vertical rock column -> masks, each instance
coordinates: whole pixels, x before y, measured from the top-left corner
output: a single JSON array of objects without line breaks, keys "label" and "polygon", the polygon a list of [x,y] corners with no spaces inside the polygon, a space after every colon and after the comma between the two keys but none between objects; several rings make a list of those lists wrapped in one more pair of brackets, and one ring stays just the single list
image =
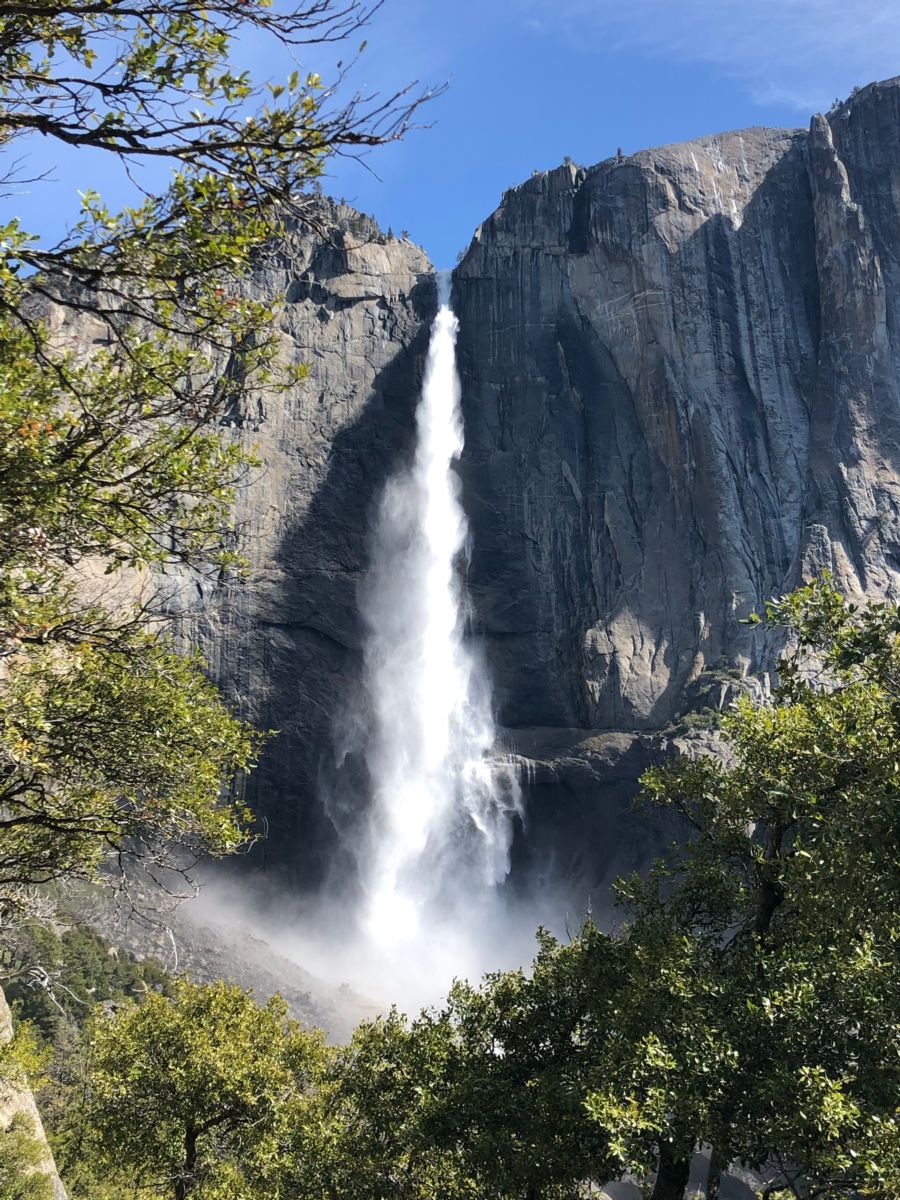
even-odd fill
[{"label": "vertical rock column", "polygon": [[[49,1176],[53,1187],[54,1200],[67,1200],[66,1192],[58,1173],[34,1098],[30,1090],[12,1086],[0,1079],[0,1138],[8,1131],[17,1116],[27,1117],[33,1128],[33,1135],[45,1149],[44,1157],[35,1170]],[[12,1016],[4,995],[0,989],[0,1045],[8,1044],[13,1038]]]}]

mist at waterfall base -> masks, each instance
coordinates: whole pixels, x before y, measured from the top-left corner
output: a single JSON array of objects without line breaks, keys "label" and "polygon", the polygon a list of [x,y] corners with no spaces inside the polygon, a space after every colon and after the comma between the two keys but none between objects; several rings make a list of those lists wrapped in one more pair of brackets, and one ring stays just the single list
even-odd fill
[{"label": "mist at waterfall base", "polygon": [[[515,826],[522,820],[519,766],[497,741],[488,673],[468,631],[470,614],[464,579],[469,535],[454,464],[464,448],[459,385],[455,362],[456,319],[449,304],[449,279],[442,279],[423,386],[417,409],[413,461],[387,481],[371,526],[369,572],[358,601],[365,634],[363,675],[356,704],[336,716],[334,737],[337,772],[323,798],[342,845],[332,881],[315,900],[282,910],[274,928],[271,903],[258,927],[279,951],[331,983],[346,983],[379,1004],[397,1003],[408,1010],[440,1000],[455,976],[476,979],[486,971],[528,963],[534,955],[536,926],[548,923],[545,905],[532,905],[505,887]],[[220,918],[224,897],[214,888]]]}]

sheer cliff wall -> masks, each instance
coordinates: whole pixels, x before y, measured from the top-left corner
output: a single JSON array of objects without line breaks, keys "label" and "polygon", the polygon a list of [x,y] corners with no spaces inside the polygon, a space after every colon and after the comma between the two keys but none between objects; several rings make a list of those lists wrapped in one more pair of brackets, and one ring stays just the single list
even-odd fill
[{"label": "sheer cliff wall", "polygon": [[[827,567],[848,592],[897,598],[900,593],[900,399],[896,375],[900,350],[900,80],[870,86],[806,130],[748,129],[581,167],[561,166],[512,189],[478,231],[454,278],[467,443],[461,470],[474,545],[469,577],[477,630],[494,674],[499,715],[510,741],[529,763],[528,818],[517,857],[521,873],[575,877],[589,887],[649,853],[656,835],[627,811],[638,772],[682,739],[687,711],[720,708],[742,687],[764,688],[779,647],[740,621],[767,598]],[[387,238],[350,210],[333,208],[328,237],[298,232],[277,262],[254,278],[259,293],[287,300],[281,325],[286,357],[310,364],[310,378],[291,394],[231,415],[234,434],[258,445],[266,466],[239,501],[253,572],[245,584],[172,583],[171,602],[224,685],[252,719],[281,731],[250,784],[250,799],[269,820],[270,838],[251,858],[314,885],[336,849],[333,827],[324,808],[333,757],[331,730],[359,678],[361,636],[356,605],[372,503],[390,470],[408,453],[428,326],[435,307],[433,268],[411,243]]]},{"label": "sheer cliff wall", "polygon": [[564,165],[511,190],[478,231],[455,276],[467,441],[464,475],[475,545],[470,581],[496,686],[501,719],[536,766],[532,788],[535,837],[570,869],[598,871],[630,821],[614,815],[636,768],[666,750],[687,708],[722,707],[747,675],[768,678],[778,647],[740,621],[767,599],[828,568],[848,593],[897,598],[900,582],[900,521],[898,357],[900,353],[900,80],[870,86],[805,131],[754,128],[608,160],[588,169]]},{"label": "sheer cliff wall", "polygon": [[308,378],[287,393],[252,398],[225,418],[228,434],[255,448],[263,464],[239,492],[235,521],[251,568],[245,581],[176,575],[164,580],[169,611],[176,616],[183,640],[201,649],[214,677],[246,717],[262,728],[276,731],[248,783],[247,798],[265,823],[267,835],[249,854],[247,866],[284,873],[300,886],[317,887],[336,851],[336,833],[325,804],[334,755],[333,725],[347,709],[359,676],[361,640],[356,591],[367,564],[367,537],[373,505],[385,479],[409,450],[429,324],[437,303],[434,272],[420,248],[382,234],[373,222],[348,208],[323,202],[316,232],[298,227],[254,275],[249,286],[259,295],[278,302],[282,359],[308,366]]}]

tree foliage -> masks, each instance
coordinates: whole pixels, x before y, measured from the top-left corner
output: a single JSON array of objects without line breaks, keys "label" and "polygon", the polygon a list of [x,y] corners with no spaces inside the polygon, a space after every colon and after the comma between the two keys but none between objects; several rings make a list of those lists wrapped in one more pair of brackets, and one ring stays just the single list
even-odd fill
[{"label": "tree foliage", "polygon": [[7,1128],[0,1130],[0,1199],[5,1200],[53,1200],[53,1185],[50,1177],[41,1168],[46,1158],[46,1148],[35,1135],[33,1122],[22,1112],[15,1115]]},{"label": "tree foliage", "polygon": [[589,1116],[584,1102],[586,1081],[591,1077],[596,1044],[592,1026],[617,1019],[610,998],[616,994],[621,966],[618,944],[590,924],[580,936],[564,947],[543,932],[539,933],[540,949],[529,973],[522,970],[488,975],[478,988],[463,982],[455,984],[440,1020],[451,1046],[440,1088],[435,1089],[427,1128],[440,1145],[459,1147],[468,1168],[478,1181],[480,1195],[558,1200],[585,1193],[610,1178],[611,1164],[607,1141]]},{"label": "tree foliage", "polygon": [[251,1200],[266,1195],[281,1168],[285,1118],[289,1110],[294,1121],[321,1068],[326,1052],[320,1035],[303,1030],[287,1016],[285,1003],[277,997],[260,1007],[247,992],[229,984],[195,985],[180,980],[170,998],[151,992],[142,1004],[128,1003],[112,1019],[99,1014],[88,1028],[89,1063],[87,1105],[81,1116],[86,1132],[84,1144],[102,1176],[150,1189],[152,1194],[176,1197],[201,1196],[206,1200]]},{"label": "tree foliage", "polygon": [[410,1023],[394,1010],[385,1017],[360,1024],[347,1047],[339,1048],[331,1058],[318,1098],[318,1143],[307,1143],[307,1153],[296,1157],[296,1166],[289,1175],[291,1194],[314,1200],[352,1195],[360,1200],[429,1200],[438,1194],[448,1200],[479,1200],[478,1182],[458,1144],[436,1136],[432,1121],[438,1112],[454,1046],[448,1022],[427,1012]]},{"label": "tree foliage", "polygon": [[13,670],[0,698],[3,804],[0,826],[0,887],[12,888],[25,877],[32,883],[91,874],[111,854],[141,840],[153,839],[148,851],[157,860],[186,847],[224,855],[241,846],[249,816],[238,803],[218,803],[221,781],[251,766],[257,738],[223,708],[214,687],[205,680],[197,659],[183,658],[155,636],[135,631],[112,646],[77,644],[63,658],[56,647],[35,647]]},{"label": "tree foliage", "polygon": [[815,1195],[893,1196],[898,1188],[900,1057],[897,891],[900,862],[897,819],[900,772],[900,613],[889,605],[847,605],[825,579],[768,606],[764,620],[791,635],[773,702],[755,705],[743,697],[723,725],[735,760],[703,757],[650,771],[643,782],[653,800],[676,808],[694,828],[695,836],[647,878],[621,881],[618,897],[632,914],[626,940],[636,959],[618,1054],[604,1060],[603,1082],[588,1098],[592,1113],[608,1133],[623,1169],[647,1169],[656,1161],[670,1178],[682,1175],[695,1147],[713,1144],[714,1170],[736,1159],[756,1167],[778,1164],[785,1189],[799,1178]]},{"label": "tree foliage", "polygon": [[34,1029],[24,1022],[14,1032],[5,1024],[8,1019],[5,1003],[0,1003],[3,1010],[0,1016],[5,1027],[0,1032],[0,1144],[0,1200],[53,1200],[53,1190],[51,1180],[46,1171],[48,1156],[47,1144],[40,1136],[32,1114],[22,1104],[21,1090],[27,1088],[29,1080],[39,1076],[46,1064],[47,1055]]},{"label": "tree foliage", "polygon": [[4,969],[15,976],[4,988],[16,1024],[25,1021],[47,1045],[68,1048],[71,1032],[86,1022],[97,1004],[120,1004],[129,999],[143,999],[151,989],[167,994],[171,987],[171,978],[160,961],[150,958],[138,959],[132,954],[119,950],[90,928],[76,925],[58,932],[42,922],[30,922],[19,930],[19,943],[13,952],[8,951]]},{"label": "tree foliage", "polygon": [[191,853],[228,854],[252,838],[248,814],[239,800],[240,776],[252,766],[260,742],[205,684],[200,662],[179,659],[165,637],[151,579],[172,568],[211,570],[233,580],[242,560],[231,514],[236,487],[254,466],[254,454],[227,433],[228,414],[252,391],[288,385],[302,378],[302,364],[278,363],[276,299],[254,299],[245,283],[249,271],[291,222],[316,223],[314,188],[330,154],[357,152],[403,135],[422,97],[404,90],[386,98],[354,96],[344,100],[316,74],[295,72],[282,83],[257,82],[237,64],[242,38],[250,33],[292,47],[354,36],[376,6],[354,0],[169,2],[145,0],[16,1],[0,12],[0,163],[9,199],[14,197],[29,139],[39,135],[119,162],[126,171],[154,162],[167,174],[151,192],[135,184],[135,203],[114,213],[90,190],[67,235],[56,245],[45,245],[17,214],[0,220],[0,890],[5,907],[28,907],[31,887],[61,875],[93,875],[110,854],[146,854],[153,863],[182,866],[174,847],[186,842]]}]

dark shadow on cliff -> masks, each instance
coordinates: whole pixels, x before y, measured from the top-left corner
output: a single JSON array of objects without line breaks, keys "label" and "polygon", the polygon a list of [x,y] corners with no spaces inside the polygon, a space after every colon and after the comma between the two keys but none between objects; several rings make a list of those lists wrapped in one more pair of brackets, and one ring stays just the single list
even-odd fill
[{"label": "dark shadow on cliff", "polygon": [[[284,594],[278,599],[279,622],[258,622],[254,631],[264,661],[269,690],[254,714],[261,725],[277,730],[247,784],[247,801],[267,826],[266,836],[244,860],[250,870],[263,873],[274,897],[282,884],[295,894],[316,892],[334,866],[339,849],[334,823],[325,811],[325,799],[337,795],[335,726],[345,714],[352,716],[361,669],[361,634],[357,596],[368,553],[368,532],[376,500],[390,474],[410,457],[414,433],[414,411],[420,388],[430,322],[437,304],[434,277],[422,276],[408,298],[421,326],[417,334],[376,377],[359,416],[336,436],[330,446],[326,473],[302,520],[285,532],[276,556],[284,575]],[[365,789],[357,765],[349,761],[342,772],[341,787],[353,797]]]}]

